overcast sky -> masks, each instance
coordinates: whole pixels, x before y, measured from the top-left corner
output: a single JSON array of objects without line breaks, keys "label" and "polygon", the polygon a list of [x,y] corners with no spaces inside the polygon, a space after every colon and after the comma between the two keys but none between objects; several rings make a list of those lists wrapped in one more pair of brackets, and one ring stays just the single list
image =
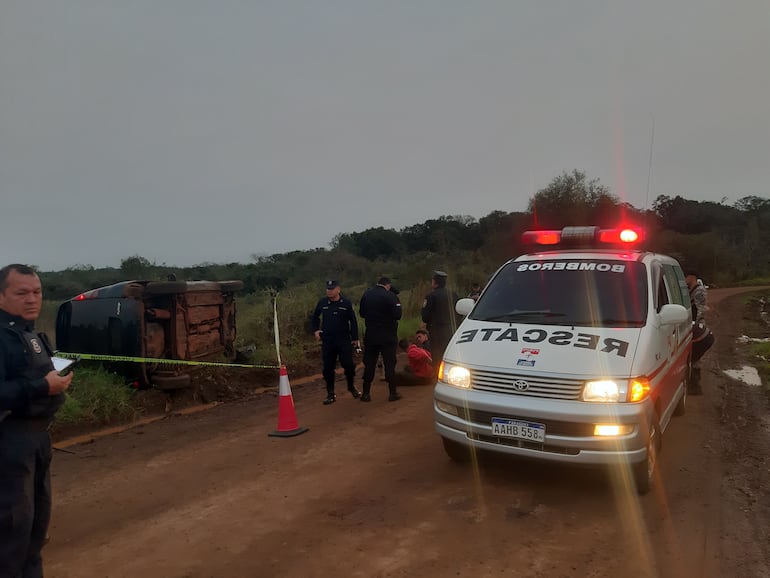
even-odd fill
[{"label": "overcast sky", "polygon": [[660,193],[731,204],[745,195],[770,196],[770,3],[766,0],[475,0],[272,0],[0,0],[0,261],[30,263],[51,271],[77,265],[119,266],[122,259],[135,254],[167,266],[251,261],[251,255],[328,247],[335,235],[380,226],[397,229],[444,215],[484,216],[495,210],[524,211],[531,196],[564,170],[581,169],[637,208],[649,207]]}]

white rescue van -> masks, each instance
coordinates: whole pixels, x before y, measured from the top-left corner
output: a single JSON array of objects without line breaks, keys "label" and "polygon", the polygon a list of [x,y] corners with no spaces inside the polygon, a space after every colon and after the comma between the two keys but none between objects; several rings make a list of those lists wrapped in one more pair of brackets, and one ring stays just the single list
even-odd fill
[{"label": "white rescue van", "polygon": [[681,265],[673,258],[639,249],[644,234],[640,229],[600,229],[596,227],[569,227],[561,230],[529,231],[523,236],[538,248],[504,264],[490,280],[477,302],[462,298],[456,305],[457,312],[466,316],[447,347],[434,391],[435,426],[450,457],[460,462],[469,459],[472,450],[486,450],[530,458],[580,465],[629,465],[639,494],[649,491],[662,438],[672,416],[684,414],[691,363],[692,318],[688,291]]}]

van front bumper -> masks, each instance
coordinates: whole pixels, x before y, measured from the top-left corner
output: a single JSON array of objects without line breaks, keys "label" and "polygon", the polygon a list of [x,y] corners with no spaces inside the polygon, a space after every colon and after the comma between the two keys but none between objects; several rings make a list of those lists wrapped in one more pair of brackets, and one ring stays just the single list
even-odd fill
[{"label": "van front bumper", "polygon": [[[649,399],[638,403],[593,403],[539,398],[522,395],[502,394],[461,389],[438,382],[434,390],[434,415],[436,431],[444,438],[471,448],[549,461],[587,465],[621,464],[636,463],[645,460],[650,420],[654,418],[654,410]],[[492,435],[492,417],[538,423],[545,426],[545,443]],[[607,424],[629,426],[630,431],[623,435],[612,437],[594,436],[595,424]]]}]

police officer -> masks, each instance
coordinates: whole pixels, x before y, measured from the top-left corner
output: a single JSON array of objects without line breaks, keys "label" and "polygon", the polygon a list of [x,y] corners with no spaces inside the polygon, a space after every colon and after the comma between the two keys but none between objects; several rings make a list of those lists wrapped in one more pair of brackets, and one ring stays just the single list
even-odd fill
[{"label": "police officer", "polygon": [[0,577],[43,577],[41,549],[45,543],[51,510],[50,476],[51,444],[48,430],[55,413],[64,401],[63,393],[71,384],[72,374],[61,376],[54,370],[51,358],[52,352],[45,335],[35,332],[34,323],[40,314],[42,303],[42,287],[35,270],[26,265],[12,264],[0,269]]},{"label": "police officer", "polygon": [[426,297],[421,308],[421,317],[430,335],[431,355],[436,370],[438,370],[445,350],[457,326],[457,320],[455,310],[455,305],[458,300],[458,296],[446,287],[447,275],[444,271],[434,271],[432,278],[432,290]]},{"label": "police officer", "polygon": [[312,321],[315,338],[322,342],[323,376],[326,383],[327,396],[323,403],[328,406],[336,401],[335,386],[335,372],[337,357],[344,370],[348,388],[354,398],[359,398],[360,392],[354,387],[355,365],[353,358],[353,347],[359,348],[357,320],[352,302],[341,295],[341,289],[337,280],[327,280],[326,285],[326,297],[318,301],[313,314]]},{"label": "police officer", "polygon": [[382,276],[378,281],[376,285],[365,292],[361,299],[359,309],[360,316],[365,320],[366,326],[364,338],[364,361],[363,392],[360,401],[371,402],[371,386],[375,373],[378,357],[382,354],[385,378],[389,386],[389,401],[396,401],[402,397],[398,393],[394,377],[395,371],[398,338],[397,334],[399,321],[402,315],[401,303],[395,292],[391,291],[392,285],[389,278]]}]

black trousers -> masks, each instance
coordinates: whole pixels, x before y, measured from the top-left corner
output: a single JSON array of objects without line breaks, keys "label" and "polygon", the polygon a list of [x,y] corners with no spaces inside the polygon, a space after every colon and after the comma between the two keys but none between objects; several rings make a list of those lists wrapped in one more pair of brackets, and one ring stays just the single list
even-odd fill
[{"label": "black trousers", "polygon": [[713,333],[709,332],[709,334],[703,339],[699,341],[694,341],[692,344],[692,364],[697,363],[702,356],[713,346],[715,339]]},{"label": "black trousers", "polygon": [[326,383],[327,393],[332,394],[335,392],[335,372],[337,359],[339,358],[340,363],[344,370],[347,383],[349,389],[354,388],[355,366],[352,353],[352,343],[349,341],[342,341],[338,342],[323,342],[322,346],[323,376]]},{"label": "black trousers", "polygon": [[363,360],[364,364],[363,385],[363,394],[369,394],[374,377],[379,356],[382,354],[385,377],[391,391],[395,391],[396,386],[394,379],[396,363],[397,341],[392,339],[383,340],[377,339],[372,339],[365,337],[364,344],[364,353]]},{"label": "black trousers", "polygon": [[50,438],[45,423],[14,418],[9,418],[0,423],[0,578],[41,578],[43,574],[41,552],[47,533],[51,512],[50,465],[52,451]]},{"label": "black trousers", "polygon": [[442,325],[440,326],[433,326],[428,329],[430,338],[431,357],[432,357],[434,367],[437,373],[445,351],[450,341],[453,334],[453,331],[451,327]]}]

